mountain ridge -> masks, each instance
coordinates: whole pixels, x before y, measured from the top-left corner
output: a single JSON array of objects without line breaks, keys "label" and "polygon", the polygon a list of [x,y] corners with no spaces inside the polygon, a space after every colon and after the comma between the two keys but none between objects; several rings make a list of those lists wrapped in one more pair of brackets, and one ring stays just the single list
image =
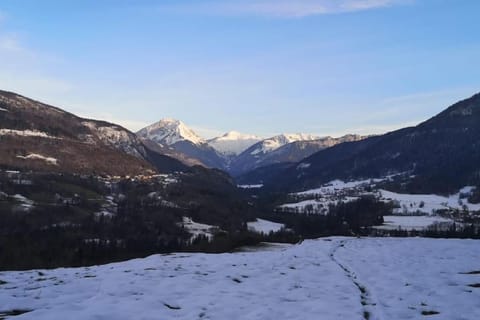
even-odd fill
[{"label": "mountain ridge", "polygon": [[251,134],[245,134],[235,131],[231,131],[211,139],[203,139],[181,121],[172,119],[163,119],[138,131],[137,135],[148,145],[157,144],[158,149],[175,158],[187,164],[195,163],[208,167],[224,170],[233,175],[238,176],[255,169],[272,164],[296,162],[318,151],[342,142],[363,139],[364,137],[352,134],[337,138],[327,137],[320,137],[315,135],[302,133],[282,134],[264,139]]},{"label": "mountain ridge", "polygon": [[[175,158],[187,164],[198,164],[208,167],[224,170],[235,176],[267,164],[274,163],[298,161],[325,146],[321,145],[316,146],[314,142],[307,147],[301,145],[301,141],[315,141],[321,139],[329,139],[333,141],[344,139],[343,137],[337,139],[328,137],[322,138],[314,135],[301,133],[291,134],[281,134],[264,139],[254,135],[231,131],[211,139],[205,139],[201,137],[181,121],[173,119],[163,119],[138,131],[137,134],[144,143],[151,146],[156,143],[158,149]],[[290,151],[285,148],[283,152],[275,151],[293,143],[299,143],[297,148],[293,147]],[[266,162],[264,158],[269,158]]]},{"label": "mountain ridge", "polygon": [[457,102],[438,114],[414,127],[409,127],[390,132],[380,136],[371,137],[364,140],[344,143],[318,152],[283,171],[277,173],[267,184],[270,188],[293,189],[299,190],[314,187],[334,179],[341,179],[376,178],[396,173],[407,173],[412,178],[399,187],[409,192],[432,192],[447,193],[467,185],[480,185],[480,171],[478,167],[480,160],[480,94],[476,94],[471,97]]},{"label": "mountain ridge", "polygon": [[176,160],[160,155],[155,156],[156,161],[152,163],[148,160],[155,154],[143,144],[134,133],[116,124],[79,117],[62,109],[40,102],[12,92],[0,91],[0,137],[2,141],[0,148],[2,155],[0,165],[15,168],[81,173],[115,175],[126,175],[151,174],[158,170],[166,172],[170,171],[169,164],[179,169],[180,165]]}]

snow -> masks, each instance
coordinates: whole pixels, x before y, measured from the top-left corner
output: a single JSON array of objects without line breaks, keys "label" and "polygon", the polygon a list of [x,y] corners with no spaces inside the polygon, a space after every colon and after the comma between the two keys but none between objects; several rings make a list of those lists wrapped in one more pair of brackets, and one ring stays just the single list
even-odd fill
[{"label": "snow", "polygon": [[261,184],[253,184],[249,185],[239,185],[236,187],[243,189],[258,189],[263,187],[265,185]]},{"label": "snow", "polygon": [[341,180],[334,180],[317,188],[295,193],[289,195],[291,199],[291,203],[284,204],[278,207],[280,211],[284,210],[289,211],[296,209],[300,212],[305,212],[307,206],[314,206],[314,212],[317,208],[318,213],[328,213],[328,210],[322,210],[332,204],[336,204],[341,201],[346,202],[353,201],[361,196],[369,195],[377,198],[378,200],[386,202],[393,202],[397,206],[393,211],[394,214],[403,215],[421,214],[428,215],[433,215],[442,210],[466,210],[470,212],[480,211],[480,204],[473,204],[468,201],[468,196],[476,188],[472,186],[467,186],[461,189],[456,193],[449,196],[445,196],[430,194],[401,194],[377,188],[377,184],[390,179],[396,175],[392,175],[381,178],[360,180],[345,182]]},{"label": "snow", "polygon": [[301,163],[297,166],[297,170],[300,170],[307,169],[312,165],[309,163]]},{"label": "snow", "polygon": [[334,180],[318,188],[308,190],[292,194],[289,196],[296,201],[278,206],[277,210],[281,212],[296,212],[312,214],[323,214],[325,215],[329,213],[329,206],[336,205],[340,202],[351,202],[359,199],[359,195],[371,194],[364,191],[363,188],[387,179],[388,178],[372,179],[346,182],[339,180]]},{"label": "snow", "polygon": [[275,136],[264,140],[259,143],[258,147],[251,151],[251,155],[265,154],[274,151],[283,146],[290,143],[298,141],[307,141],[318,140],[320,137],[306,134],[280,134],[282,135]]},{"label": "snow", "polygon": [[396,230],[400,228],[403,230],[416,230],[420,231],[425,229],[430,226],[436,224],[452,224],[453,220],[436,216],[384,216],[384,225],[374,227],[375,229],[390,230]]},{"label": "snow", "polygon": [[359,199],[358,197],[345,197],[343,198],[322,198],[306,200],[294,203],[289,203],[279,206],[277,210],[284,212],[289,212],[293,211],[302,213],[321,214],[325,215],[329,213],[329,207],[332,205],[337,205],[340,201],[345,203],[355,201]]},{"label": "snow", "polygon": [[112,217],[116,215],[118,211],[118,205],[115,200],[113,196],[109,196],[105,197],[104,202],[101,207],[100,211],[95,213],[96,218],[97,217]]},{"label": "snow", "polygon": [[256,221],[252,222],[248,222],[247,225],[249,230],[260,233],[268,234],[271,232],[277,232],[285,228],[285,224],[277,223],[270,221],[262,219],[256,219]]},{"label": "snow", "polygon": [[157,201],[157,205],[170,208],[178,208],[180,207],[176,204],[170,201],[165,200],[162,192],[152,192],[147,195],[149,198]]},{"label": "snow", "polygon": [[214,320],[237,319],[363,319],[367,311],[371,320],[388,319],[423,319],[422,312],[439,312],[432,319],[456,319],[475,320],[480,318],[480,289],[469,286],[480,282],[479,276],[472,271],[479,271],[480,251],[479,241],[408,238],[370,238],[366,239],[348,238],[328,238],[306,241],[300,245],[272,247],[261,251],[218,254],[182,254],[160,255],[96,267],[0,273],[0,310],[33,310],[14,318],[19,320],[70,319],[210,319]]},{"label": "snow", "polygon": [[39,137],[43,138],[58,139],[44,132],[39,131],[35,130],[22,130],[4,129],[0,129],[0,136],[4,135],[5,136],[14,136],[35,137]]},{"label": "snow", "polygon": [[178,183],[179,181],[176,175],[174,174],[156,174],[156,175],[149,176],[153,178],[154,178],[164,186],[168,186],[169,185]]},{"label": "snow", "polygon": [[205,144],[206,142],[203,138],[199,137],[193,130],[188,127],[182,122],[178,120],[172,119],[162,119],[162,120],[143,129],[138,132],[138,135],[142,137],[147,138],[161,144],[172,145],[178,142],[183,141],[189,141],[197,145]]},{"label": "snow", "polygon": [[[19,194],[16,194],[11,197],[18,202],[19,202],[19,204],[16,208],[16,210],[25,211],[29,211],[34,208],[34,201],[31,200]],[[1,307],[0,309],[1,311]]]},{"label": "snow", "polygon": [[191,218],[187,217],[183,217],[183,222],[178,224],[183,227],[192,235],[190,239],[191,241],[200,236],[200,235],[205,236],[209,239],[212,239],[214,235],[219,229],[218,227],[210,225],[198,223],[193,221]]},{"label": "snow", "polygon": [[480,204],[472,204],[468,202],[468,199],[462,199],[459,197],[463,194],[470,193],[474,187],[464,187],[459,192],[448,197],[431,194],[400,194],[384,190],[380,190],[382,200],[387,201],[393,200],[397,202],[400,207],[395,209],[394,213],[400,213],[421,212],[427,214],[431,214],[438,210],[453,209],[463,210],[464,206],[469,211],[476,211],[480,210]]},{"label": "snow", "polygon": [[340,191],[344,191],[348,190],[377,183],[385,180],[386,178],[381,179],[370,179],[345,182],[341,180],[334,180],[324,185],[319,188],[312,189],[305,191],[294,194],[300,196],[323,195],[331,195],[336,193]]},{"label": "snow", "polygon": [[[96,123],[92,121],[85,121],[81,123],[87,127],[104,143],[110,146],[112,146],[138,158],[143,158],[143,155],[145,152],[138,141],[137,142],[135,136],[124,129],[120,127],[112,125],[113,126],[100,126]],[[84,139],[89,143],[94,142],[89,135],[84,136]]]},{"label": "snow", "polygon": [[32,153],[25,156],[17,155],[17,158],[27,160],[40,160],[44,161],[49,164],[54,165],[58,165],[58,161],[56,158],[44,156],[40,154]]},{"label": "snow", "polygon": [[479,241],[469,240],[410,239],[371,239],[363,241],[348,241],[335,254],[339,262],[352,271],[360,283],[364,285],[371,301],[378,304],[372,307],[373,319],[423,319],[422,312],[434,311],[440,313],[430,318],[435,319],[480,319],[480,289],[469,286],[480,282],[480,275],[465,274],[474,271],[479,271],[480,252]]},{"label": "snow", "polygon": [[256,143],[262,140],[262,139],[254,135],[249,135],[240,133],[235,131],[231,131],[223,135],[224,136],[214,138],[208,141],[208,144],[220,153],[229,156],[233,156],[238,155]]}]

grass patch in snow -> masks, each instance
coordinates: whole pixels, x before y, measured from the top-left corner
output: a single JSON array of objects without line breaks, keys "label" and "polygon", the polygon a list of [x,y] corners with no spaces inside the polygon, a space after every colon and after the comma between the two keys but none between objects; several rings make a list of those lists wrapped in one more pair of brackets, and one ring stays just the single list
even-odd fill
[{"label": "grass patch in snow", "polygon": [[0,311],[0,320],[7,319],[4,317],[18,316],[32,311],[34,310],[24,309],[12,309],[14,310]]},{"label": "grass patch in snow", "polygon": [[464,272],[459,273],[461,274],[468,275],[480,275],[480,270],[476,271]]},{"label": "grass patch in snow", "polygon": [[429,311],[422,311],[422,315],[425,316],[429,316],[441,314],[439,312],[431,310],[427,310]]},{"label": "grass patch in snow", "polygon": [[167,303],[163,303],[165,304],[163,305],[169,309],[174,310],[180,310],[181,308],[181,307],[173,305]]}]

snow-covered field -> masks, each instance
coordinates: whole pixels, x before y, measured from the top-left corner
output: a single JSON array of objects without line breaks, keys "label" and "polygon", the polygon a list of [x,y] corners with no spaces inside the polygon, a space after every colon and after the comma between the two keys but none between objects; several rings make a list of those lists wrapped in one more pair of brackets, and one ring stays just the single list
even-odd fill
[{"label": "snow-covered field", "polygon": [[208,238],[208,239],[212,239],[214,235],[214,233],[218,231],[220,229],[216,226],[215,226],[194,222],[191,218],[187,217],[183,217],[183,221],[178,225],[186,229],[188,233],[190,233],[192,241],[199,236],[204,236]]},{"label": "snow-covered field", "polygon": [[469,211],[476,211],[480,210],[480,204],[472,204],[468,202],[468,199],[461,199],[461,194],[470,194],[475,187],[464,187],[457,193],[447,197],[433,194],[400,194],[384,190],[380,190],[381,200],[388,201],[392,200],[397,202],[400,208],[396,209],[396,213],[409,212],[420,212],[428,214],[431,214],[438,210],[453,209],[461,210],[465,209]]},{"label": "snow-covered field", "polygon": [[321,186],[321,187],[291,194],[290,195],[292,202],[281,205],[277,207],[277,211],[282,212],[288,212],[312,214],[320,214],[327,215],[329,212],[329,207],[332,205],[336,205],[340,202],[351,202],[359,199],[359,197],[367,194],[378,197],[378,195],[365,190],[366,187],[374,187],[376,183],[392,178],[391,176],[380,179],[371,179],[346,182],[339,180],[334,180]]},{"label": "snow-covered field", "polygon": [[412,238],[328,238],[304,242],[300,245],[275,247],[262,251],[214,255],[204,254],[183,254],[161,255],[120,263],[88,268],[45,270],[0,273],[0,314],[13,310],[21,311],[33,310],[11,319],[219,319],[360,319],[422,319],[428,315],[433,319],[480,319],[480,242],[472,240],[447,240]]},{"label": "snow-covered field", "polygon": [[390,230],[395,230],[400,228],[404,230],[416,230],[420,231],[425,229],[430,226],[436,224],[452,224],[453,220],[436,216],[384,216],[384,225],[373,227],[377,229]]},{"label": "snow-covered field", "polygon": [[277,223],[270,221],[262,219],[256,219],[256,221],[252,222],[248,222],[247,225],[249,230],[260,233],[268,234],[271,232],[277,232],[285,228],[285,224]]},{"label": "snow-covered field", "polygon": [[383,179],[374,179],[353,181],[345,182],[341,180],[334,180],[326,184],[319,188],[308,190],[301,192],[295,194],[299,196],[322,195],[336,195],[340,192],[351,190],[363,186],[374,185],[374,184],[382,181],[389,178],[388,177]]},{"label": "snow-covered field", "polygon": [[417,214],[434,215],[439,211],[446,210],[465,210],[471,212],[480,211],[480,204],[473,204],[468,201],[468,197],[476,187],[468,186],[461,189],[456,193],[449,196],[444,196],[432,194],[402,194],[376,188],[376,185],[380,182],[390,179],[395,176],[388,176],[381,179],[372,179],[346,182],[339,180],[332,181],[318,188],[296,193],[290,195],[292,202],[281,205],[276,209],[281,212],[294,212],[316,214],[328,214],[328,209],[330,205],[335,205],[341,202],[347,202],[354,201],[362,196],[368,195],[376,197],[378,200],[386,202],[393,202],[396,206],[393,211],[394,214],[405,215]]},{"label": "snow-covered field", "polygon": [[345,203],[360,199],[357,197],[345,197],[334,199],[325,197],[323,198],[305,200],[295,203],[290,203],[279,206],[278,210],[282,212],[295,212],[311,214],[322,214],[327,215],[329,212],[329,207],[332,205],[337,205],[341,201]]}]

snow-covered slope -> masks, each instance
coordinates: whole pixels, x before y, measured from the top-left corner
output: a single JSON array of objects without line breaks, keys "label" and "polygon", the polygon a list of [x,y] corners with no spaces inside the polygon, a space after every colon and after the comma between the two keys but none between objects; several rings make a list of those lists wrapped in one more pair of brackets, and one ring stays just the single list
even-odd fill
[{"label": "snow-covered slope", "polygon": [[319,137],[312,135],[299,133],[301,134],[283,134],[272,137],[264,140],[258,143],[248,150],[251,155],[255,155],[268,153],[273,151],[283,146],[293,142],[300,141],[310,141],[319,139]]},{"label": "snow-covered slope", "polygon": [[363,196],[373,196],[378,200],[387,203],[392,203],[394,207],[392,212],[396,215],[436,215],[442,212],[460,211],[473,212],[480,211],[480,204],[469,203],[468,198],[477,187],[467,186],[461,189],[457,192],[448,196],[437,195],[433,194],[404,194],[388,191],[377,187],[378,183],[392,180],[396,175],[392,175],[386,177],[375,179],[360,180],[345,182],[341,180],[334,180],[317,188],[290,194],[291,201],[278,207],[278,212],[291,212],[317,214],[329,214],[329,205],[335,205],[341,202],[349,202],[357,200]]},{"label": "snow-covered slope", "polygon": [[268,220],[260,219],[256,219],[255,221],[247,223],[247,226],[250,231],[253,231],[259,233],[268,234],[271,232],[277,232],[285,228],[285,225],[280,223],[273,222]]},{"label": "snow-covered slope", "polygon": [[149,163],[148,152],[143,144],[135,134],[120,126],[110,123],[82,118],[55,107],[22,96],[14,93],[0,90],[0,107],[5,110],[0,117],[0,137],[2,141],[0,145],[0,162],[1,166],[26,169],[87,174],[124,175],[150,174],[154,172],[152,167]]},{"label": "snow-covered slope", "polygon": [[208,144],[222,154],[229,156],[233,156],[237,155],[241,153],[256,143],[263,140],[257,136],[244,134],[234,131],[232,131],[227,133],[222,136],[218,137],[208,140]]},{"label": "snow-covered slope", "polygon": [[145,158],[146,154],[145,148],[136,135],[119,126],[113,124],[96,121],[84,121],[81,123],[91,131],[91,135],[80,134],[79,137],[89,142],[90,142],[93,135],[103,143],[116,149],[141,159]]},{"label": "snow-covered slope", "polygon": [[[364,136],[354,135],[347,135],[338,138],[328,137],[320,138],[312,135],[304,134],[283,134],[259,142],[254,145],[242,153],[231,162],[231,173],[238,177],[243,175],[240,179],[245,183],[252,184],[261,182],[255,177],[261,175],[254,170],[258,168],[269,170],[267,166],[290,163],[296,163],[313,154],[319,151],[341,143],[362,140]],[[253,181],[244,173],[248,172],[252,173]]]},{"label": "snow-covered slope", "polygon": [[158,122],[144,128],[137,133],[137,135],[143,138],[147,138],[160,144],[169,146],[181,141],[189,141],[194,144],[198,145],[206,143],[206,141],[195,133],[193,130],[188,127],[181,121],[173,119],[163,119]]},{"label": "snow-covered slope", "polygon": [[300,245],[275,247],[261,251],[219,254],[186,254],[158,255],[126,262],[86,268],[5,272],[0,273],[0,317],[15,312],[17,320],[70,319],[262,319],[268,320],[287,319],[372,319],[420,319],[424,318],[480,320],[480,293],[479,282],[480,241],[409,238],[328,238],[305,241]]}]

